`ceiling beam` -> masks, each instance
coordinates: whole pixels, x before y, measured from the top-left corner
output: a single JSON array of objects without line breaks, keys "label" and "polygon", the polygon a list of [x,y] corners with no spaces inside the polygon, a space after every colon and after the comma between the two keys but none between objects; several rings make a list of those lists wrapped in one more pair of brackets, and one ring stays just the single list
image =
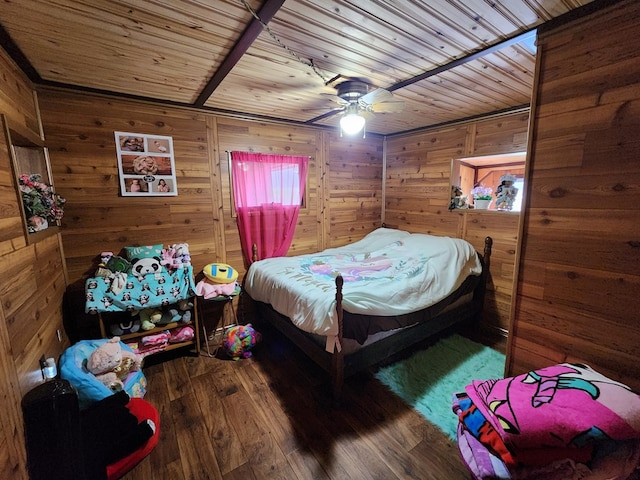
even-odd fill
[{"label": "ceiling beam", "polygon": [[2,25],[0,25],[0,45],[9,55],[20,68],[28,77],[33,83],[39,83],[43,80],[40,75],[33,66]]},{"label": "ceiling beam", "polygon": [[[517,44],[535,37],[536,33],[536,29],[532,29],[528,31],[488,47],[435,68],[413,77],[395,84],[385,89],[391,92],[411,85],[415,83],[423,80],[432,76],[437,75],[469,62],[473,61],[512,45]],[[308,120],[304,123],[309,124],[313,124],[341,112],[341,110],[333,110]]]},{"label": "ceiling beam", "polygon": [[427,71],[408,79],[404,80],[385,89],[389,91],[394,91],[408,86],[432,76],[440,74],[459,66],[478,59],[502,49],[529,39],[536,35],[536,28],[503,41],[450,62],[446,64]]},{"label": "ceiling beam", "polygon": [[263,29],[263,23],[267,24],[279,10],[283,4],[285,0],[266,0],[257,14],[260,20],[254,16],[251,21],[212,77],[205,86],[194,103],[195,106],[202,107],[220,84],[255,41]]}]

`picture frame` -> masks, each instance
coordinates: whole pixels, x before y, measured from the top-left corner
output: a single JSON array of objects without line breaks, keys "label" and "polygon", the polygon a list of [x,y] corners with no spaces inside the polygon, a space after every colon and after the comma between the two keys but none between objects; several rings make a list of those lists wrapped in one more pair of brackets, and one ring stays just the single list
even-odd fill
[{"label": "picture frame", "polygon": [[172,137],[168,136],[152,135],[128,132],[114,131],[120,182],[120,195],[125,196],[175,196],[179,193],[175,173],[175,164]]}]

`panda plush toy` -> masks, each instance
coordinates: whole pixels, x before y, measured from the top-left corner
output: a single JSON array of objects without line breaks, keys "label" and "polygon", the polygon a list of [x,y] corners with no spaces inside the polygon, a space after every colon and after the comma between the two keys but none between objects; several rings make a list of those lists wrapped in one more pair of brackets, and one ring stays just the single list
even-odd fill
[{"label": "panda plush toy", "polygon": [[146,258],[135,258],[131,260],[131,266],[130,271],[132,275],[136,276],[141,282],[146,274],[155,274],[157,279],[162,269],[161,258],[159,257],[148,257]]}]

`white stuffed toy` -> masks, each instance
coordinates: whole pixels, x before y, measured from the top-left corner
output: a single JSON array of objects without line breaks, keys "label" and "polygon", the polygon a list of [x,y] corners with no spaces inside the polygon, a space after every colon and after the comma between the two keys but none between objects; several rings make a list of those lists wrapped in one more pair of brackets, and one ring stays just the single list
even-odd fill
[{"label": "white stuffed toy", "polygon": [[179,266],[185,267],[191,265],[191,259],[189,251],[189,245],[186,243],[181,243],[177,244],[174,244],[169,247],[174,250],[174,256],[176,264],[181,265]]},{"label": "white stuffed toy", "polygon": [[124,389],[123,381],[131,371],[136,371],[141,369],[142,363],[142,357],[136,354],[122,348],[120,342],[120,336],[113,337],[93,351],[87,361],[87,369],[102,383],[114,392]]}]

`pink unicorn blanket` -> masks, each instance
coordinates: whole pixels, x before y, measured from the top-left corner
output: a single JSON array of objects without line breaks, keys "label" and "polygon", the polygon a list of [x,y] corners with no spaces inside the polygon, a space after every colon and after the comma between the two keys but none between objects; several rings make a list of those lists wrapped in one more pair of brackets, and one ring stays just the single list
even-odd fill
[{"label": "pink unicorn blanket", "polygon": [[476,380],[466,387],[466,392],[472,401],[500,435],[506,445],[517,449],[583,447],[589,444],[609,440],[627,440],[640,438],[640,396],[633,392],[625,385],[608,378],[586,365],[565,363],[503,379],[482,381]]}]

